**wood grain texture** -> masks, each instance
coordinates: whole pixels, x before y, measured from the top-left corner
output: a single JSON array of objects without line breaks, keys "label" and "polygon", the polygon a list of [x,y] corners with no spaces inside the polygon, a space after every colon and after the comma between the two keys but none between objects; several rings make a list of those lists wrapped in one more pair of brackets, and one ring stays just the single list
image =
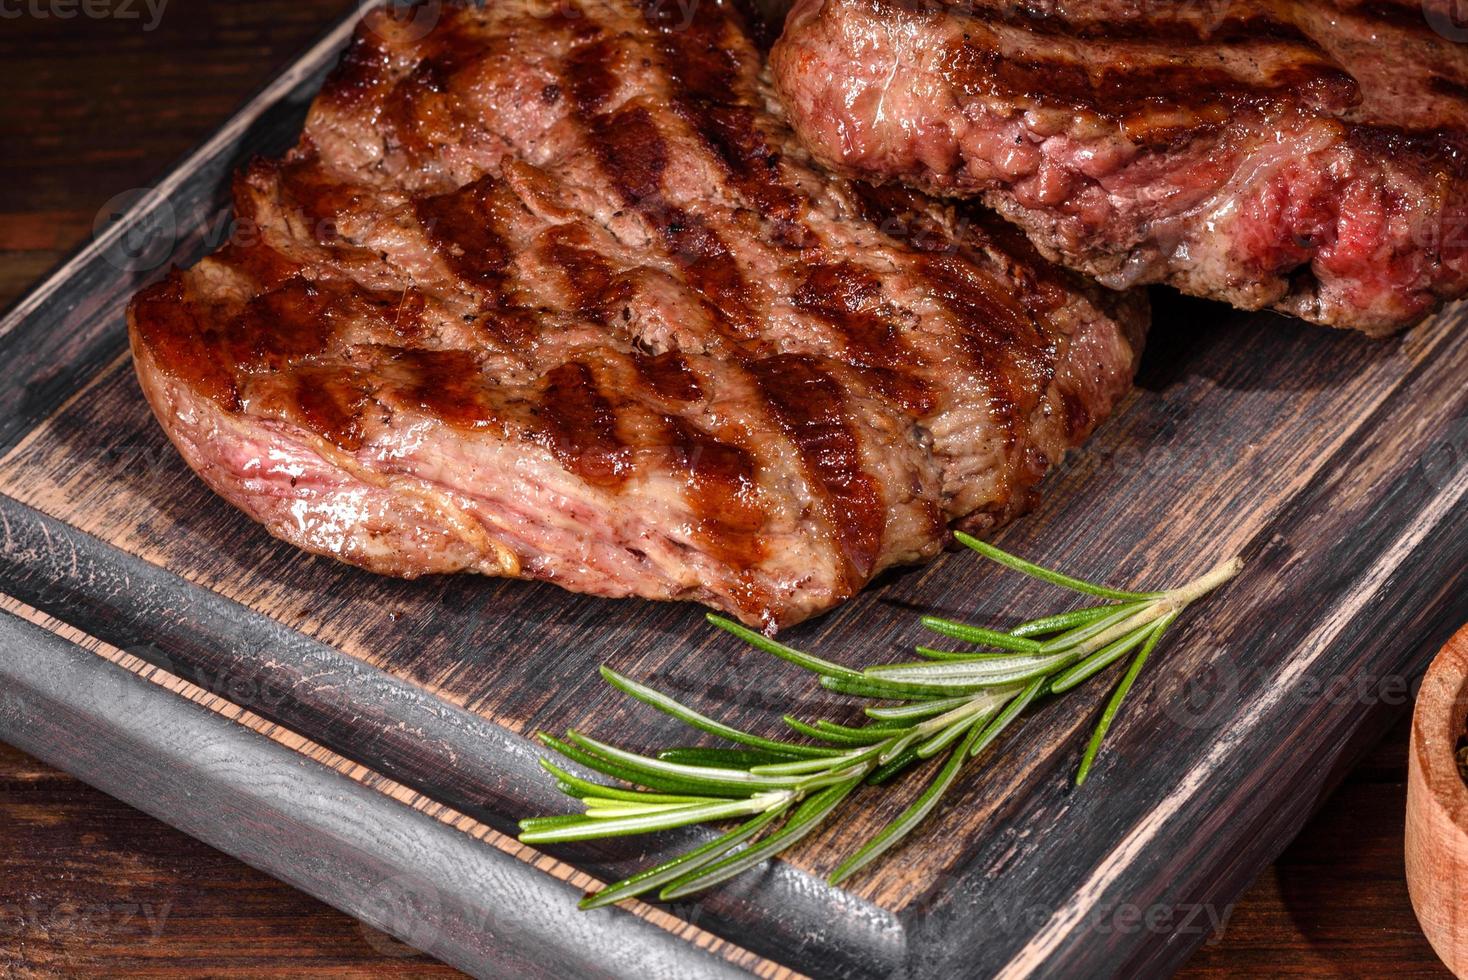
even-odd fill
[{"label": "wood grain texture", "polygon": [[92,234],[94,224],[116,210],[106,206],[119,196],[152,185],[169,162],[184,155],[212,133],[251,91],[267,83],[299,50],[347,7],[343,0],[260,3],[170,3],[155,26],[145,17],[7,17],[0,40],[11,88],[1,109],[0,166],[0,295],[8,303]]},{"label": "wood grain texture", "polygon": [[1415,977],[1447,980],[1450,976],[1419,929],[1409,901],[1403,869],[1402,824],[1406,793],[1406,765],[1409,723],[1405,716],[1352,772],[1291,845],[1230,910],[1223,933],[1209,939],[1177,974],[1178,980],[1222,980],[1243,976],[1298,977]]},{"label": "wood grain texture", "polygon": [[[1036,931],[1049,936],[1037,953],[1055,967],[1080,954],[1085,921],[1045,933],[1083,892],[1094,909],[1125,900],[1163,908],[1238,890],[1300,823],[1363,720],[1353,704],[1311,703],[1309,682],[1406,679],[1463,606],[1461,485],[1465,450],[1462,326],[1443,322],[1385,346],[1191,303],[1164,307],[1139,394],[1128,410],[1054,481],[1044,511],[1007,534],[1006,545],[1122,581],[1192,574],[1235,547],[1258,559],[1248,578],[1184,632],[1136,698],[1092,788],[1078,798],[1065,784],[1101,689],[1040,715],[928,827],[921,861],[910,851],[855,886],[869,953],[895,940],[996,970],[1014,961]],[[258,609],[262,642],[273,619],[514,732],[592,721],[593,734],[622,731],[649,745],[673,729],[604,695],[591,670],[602,659],[686,693],[707,689],[707,707],[771,724],[773,702],[749,703],[739,679],[763,660],[702,633],[695,610],[573,599],[546,587],[479,581],[388,582],[288,552],[211,498],[179,464],[147,415],[118,353],[115,308],[132,279],[99,269],[44,312],[65,315],[66,330],[33,330],[4,351],[21,373],[6,390],[5,438],[22,444],[4,464],[7,492],[144,559]],[[166,637],[166,655],[182,670],[235,679],[218,667],[262,669],[267,649],[205,634],[171,602],[143,602],[125,591],[96,592],[89,544],[37,560],[35,538],[9,537],[7,558],[19,592],[124,647]],[[1029,608],[1041,593],[954,556],[932,569],[890,577],[883,589],[798,635],[834,657],[860,650],[895,657],[916,603],[954,610]],[[537,800],[498,789],[504,780],[422,764],[412,746],[350,723],[342,704],[297,697],[303,718],[377,765],[478,806],[484,819],[504,827]],[[773,953],[789,949],[776,923],[746,913],[768,889],[835,862],[830,834],[795,856],[794,867],[712,897],[699,911],[729,930],[765,934]],[[1112,935],[1095,951],[1115,967],[1172,963],[1193,943],[1188,935]],[[1301,732],[1293,760],[1257,737],[1214,755],[1225,734],[1273,728]],[[1057,863],[1042,841],[1082,826],[1091,851]],[[627,866],[641,854],[566,853],[588,869]],[[289,108],[253,134],[267,148],[290,136]],[[815,950],[859,950],[864,944],[826,931]],[[1269,632],[1262,617],[1303,608],[1312,612]],[[1124,849],[1161,839],[1177,846],[1132,860]],[[1201,711],[1165,711],[1189,691],[1201,700]],[[982,951],[942,938],[961,923]],[[1105,860],[1122,853],[1128,878],[1110,878]],[[1399,640],[1383,651],[1369,631],[1385,627]],[[1149,824],[1156,800],[1172,801],[1166,819]],[[207,174],[188,191],[215,201]],[[1023,896],[1022,917],[1003,914],[1012,895]],[[793,676],[781,675],[781,694],[804,690]],[[873,821],[902,803],[896,795],[870,814]],[[270,692],[268,675],[244,679]],[[182,256],[203,244],[186,238]]]}]

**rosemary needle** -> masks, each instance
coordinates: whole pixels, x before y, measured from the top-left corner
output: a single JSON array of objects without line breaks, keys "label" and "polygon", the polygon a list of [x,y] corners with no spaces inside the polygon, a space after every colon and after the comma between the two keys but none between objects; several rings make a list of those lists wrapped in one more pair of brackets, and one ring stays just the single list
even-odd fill
[{"label": "rosemary needle", "polygon": [[521,821],[522,842],[555,843],[646,833],[740,818],[743,822],[710,842],[586,897],[581,907],[596,908],[654,891],[665,901],[692,895],[759,865],[813,833],[862,785],[879,785],[926,760],[943,758],[928,784],[908,808],[837,867],[830,880],[839,884],[895,847],[928,816],[957,781],[967,761],[982,754],[1038,700],[1062,695],[1136,651],[1100,716],[1075,776],[1077,787],[1086,781],[1122,704],[1163,635],[1187,607],[1237,575],[1243,563],[1235,558],[1183,587],[1154,593],[1118,590],[1045,569],[959,532],[959,542],[998,564],[1102,602],[1088,607],[1032,619],[1006,631],[927,615],[920,621],[926,629],[980,649],[953,652],[918,646],[919,661],[854,669],[799,651],[715,614],[708,621],[759,649],[817,676],[820,686],[838,693],[885,702],[864,708],[870,722],[859,727],[786,715],[783,722],[805,743],[758,736],[708,717],[655,690],[604,667],[601,675],[611,686],[695,729],[733,743],[735,747],[674,747],[651,756],[629,751],[572,731],[561,740],[542,733],[543,744],[576,764],[630,785],[624,788],[587,780],[543,758],[542,763],[565,794],[581,802],[583,812]]}]

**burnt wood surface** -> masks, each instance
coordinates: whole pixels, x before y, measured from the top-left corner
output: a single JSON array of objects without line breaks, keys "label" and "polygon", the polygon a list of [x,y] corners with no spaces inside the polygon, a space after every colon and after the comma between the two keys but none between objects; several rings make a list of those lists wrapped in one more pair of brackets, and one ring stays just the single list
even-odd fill
[{"label": "burnt wood surface", "polygon": [[[1091,783],[1079,794],[1067,785],[1104,685],[1043,710],[964,781],[911,848],[842,892],[817,883],[853,829],[824,835],[766,874],[735,883],[661,924],[682,937],[707,931],[796,970],[853,976],[1042,969],[1160,970],[1176,965],[1206,937],[1196,929],[1130,926],[1130,907],[1177,916],[1198,905],[1222,911],[1293,835],[1342,769],[1406,702],[1405,687],[1468,611],[1464,574],[1468,469],[1468,331],[1454,314],[1386,344],[1204,305],[1164,299],[1136,398],[1050,485],[1045,505],[1000,540],[1027,555],[1126,583],[1185,578],[1238,549],[1252,565],[1219,601],[1193,614],[1142,681]],[[801,678],[708,633],[694,608],[586,600],[543,586],[464,579],[396,583],[291,552],[213,498],[182,466],[149,416],[122,357],[121,302],[167,260],[186,261],[226,233],[217,213],[221,178],[248,152],[273,152],[289,143],[328,50],[280,75],[283,31],[324,25],[338,4],[271,19],[271,6],[182,6],[156,35],[189,52],[182,65],[164,64],[147,36],[112,36],[122,25],[24,23],[18,77],[53,89],[7,109],[27,125],[66,134],[56,60],[106,46],[162,72],[158,91],[110,111],[144,147],[180,150],[203,138],[220,88],[282,78],[268,98],[144,202],[152,219],[130,238],[105,209],[92,248],[53,289],[21,301],[0,334],[0,356],[11,370],[0,383],[0,591],[243,707],[404,788],[401,799],[450,807],[493,832],[553,801],[524,735],[572,724],[648,746],[672,738],[676,727],[605,693],[593,671],[602,660],[696,698],[713,712],[769,726],[783,697],[819,707]],[[927,569],[895,575],[837,613],[791,633],[796,643],[837,658],[894,657],[913,639],[913,606],[966,614],[1040,608],[1054,595],[954,554]],[[11,179],[0,191],[9,239],[41,255],[94,226],[81,201],[106,199],[94,176],[106,142],[80,163],[43,140],[27,155],[39,192]],[[643,844],[555,850],[573,872],[610,875],[645,860]],[[87,767],[59,737],[29,748],[79,770]],[[904,803],[897,792],[852,817],[867,827]],[[361,905],[326,876],[307,886],[344,906]],[[759,669],[780,696],[751,698],[743,683]],[[113,172],[120,184],[149,182],[137,161]],[[73,237],[47,239],[39,229],[70,220]],[[278,855],[234,849],[272,870]],[[239,61],[200,55],[212,42]],[[652,912],[626,916],[634,933]]]}]

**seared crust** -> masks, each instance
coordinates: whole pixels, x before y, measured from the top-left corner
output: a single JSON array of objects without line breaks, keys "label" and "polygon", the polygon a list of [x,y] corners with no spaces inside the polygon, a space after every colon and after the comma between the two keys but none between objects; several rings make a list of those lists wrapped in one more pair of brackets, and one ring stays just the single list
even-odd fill
[{"label": "seared crust", "polygon": [[979,197],[1025,229],[1046,254],[1118,288],[1159,281],[1250,309],[1272,307],[1314,321],[1383,335],[1417,320],[1468,291],[1468,51],[1451,16],[1452,0],[1220,0],[1204,4],[1124,0],[800,0],[772,57],[775,79],[796,128],[822,161],[854,177],[899,180],[932,193]]},{"label": "seared crust", "polygon": [[1097,424],[1129,387],[1146,320],[1145,299],[1098,291],[1049,266],[999,223],[902,192],[876,193],[821,176],[794,142],[760,75],[760,59],[732,11],[708,2],[670,22],[671,5],[544,5],[525,0],[449,10],[426,38],[383,10],[370,13],[312,109],[301,143],[281,161],[255,161],[235,182],[239,232],[224,250],[140,293],[128,311],[135,363],[150,404],[187,461],[215,490],[292,544],[385,573],[408,576],[459,570],[542,579],[597,595],[699,600],[771,629],[831,607],[890,565],[933,557],[947,542],[952,521],[982,529],[1020,512],[1045,471]]}]

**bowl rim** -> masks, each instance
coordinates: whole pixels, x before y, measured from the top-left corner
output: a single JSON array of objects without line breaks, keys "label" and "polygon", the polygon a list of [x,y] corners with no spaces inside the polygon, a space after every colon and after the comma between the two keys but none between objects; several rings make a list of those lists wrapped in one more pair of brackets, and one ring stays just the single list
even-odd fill
[{"label": "bowl rim", "polygon": [[1412,720],[1412,751],[1426,786],[1436,804],[1460,831],[1468,835],[1468,786],[1458,768],[1456,753],[1459,740],[1468,734],[1468,626],[1464,626],[1442,649],[1429,667],[1418,694]]}]

